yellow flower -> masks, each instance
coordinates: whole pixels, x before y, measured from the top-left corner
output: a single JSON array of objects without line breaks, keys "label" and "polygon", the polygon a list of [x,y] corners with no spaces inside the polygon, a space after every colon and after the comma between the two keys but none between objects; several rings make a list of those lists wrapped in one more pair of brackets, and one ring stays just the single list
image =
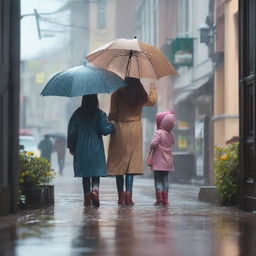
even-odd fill
[{"label": "yellow flower", "polygon": [[22,177],[26,176],[26,172],[23,172],[19,175]]},{"label": "yellow flower", "polygon": [[221,160],[223,160],[223,161],[228,159],[228,158],[227,154],[225,154],[221,156]]},{"label": "yellow flower", "polygon": [[27,152],[28,156],[33,156],[35,154],[32,152],[28,152],[28,154]]}]

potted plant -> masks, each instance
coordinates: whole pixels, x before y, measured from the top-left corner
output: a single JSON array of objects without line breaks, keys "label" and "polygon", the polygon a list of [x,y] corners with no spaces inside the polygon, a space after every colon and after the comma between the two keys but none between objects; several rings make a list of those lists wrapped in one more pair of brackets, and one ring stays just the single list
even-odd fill
[{"label": "potted plant", "polygon": [[54,187],[51,183],[54,177],[55,177],[55,173],[51,166],[50,162],[46,159],[34,156],[33,152],[27,152],[22,149],[19,153],[20,161],[20,170],[19,177],[20,195],[21,200],[26,207],[39,207],[52,205],[54,202]]},{"label": "potted plant", "polygon": [[214,164],[215,171],[216,177],[216,187],[220,202],[221,205],[233,205],[237,204],[239,187],[239,167],[238,169],[239,163],[239,138],[234,136],[231,140],[227,141],[226,146],[222,147],[216,145],[216,156]]}]

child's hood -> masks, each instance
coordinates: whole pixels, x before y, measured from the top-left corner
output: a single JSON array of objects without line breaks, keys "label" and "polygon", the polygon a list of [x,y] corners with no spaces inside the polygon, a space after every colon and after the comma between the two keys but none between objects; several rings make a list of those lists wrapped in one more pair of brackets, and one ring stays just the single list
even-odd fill
[{"label": "child's hood", "polygon": [[174,128],[176,121],[176,119],[174,114],[166,114],[162,119],[159,125],[159,129],[161,129],[165,130],[169,132],[170,130]]},{"label": "child's hood", "polygon": [[169,111],[163,111],[165,112],[160,112],[156,114],[156,124],[158,130],[160,126],[160,124],[165,115],[169,114],[171,112]]}]

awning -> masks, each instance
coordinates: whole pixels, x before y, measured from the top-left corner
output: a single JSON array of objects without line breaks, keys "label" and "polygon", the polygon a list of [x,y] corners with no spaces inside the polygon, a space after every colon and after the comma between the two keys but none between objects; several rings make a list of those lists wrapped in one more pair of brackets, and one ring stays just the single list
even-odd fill
[{"label": "awning", "polygon": [[196,90],[198,89],[209,81],[212,74],[213,73],[209,73],[193,81],[192,82],[192,83],[186,86],[182,87],[182,89],[181,89],[176,92],[176,96],[174,102],[176,104],[180,102],[180,101],[185,99],[190,95]]}]

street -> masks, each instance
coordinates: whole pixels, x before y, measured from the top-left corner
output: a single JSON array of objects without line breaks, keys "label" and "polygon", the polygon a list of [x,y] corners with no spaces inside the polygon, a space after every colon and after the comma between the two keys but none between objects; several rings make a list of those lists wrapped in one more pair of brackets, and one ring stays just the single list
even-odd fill
[{"label": "street", "polygon": [[170,205],[166,208],[153,206],[154,200],[153,180],[135,177],[134,190],[135,207],[122,207],[117,205],[117,198],[114,178],[102,178],[100,194],[101,204],[99,209],[85,209],[83,205],[82,189],[80,179],[71,177],[71,172],[68,176],[57,177],[55,181],[55,206],[47,209],[37,210],[27,210],[16,216],[9,216],[0,218],[0,239],[1,243],[0,248],[1,256],[36,256],[97,255],[140,255],[205,256],[216,255],[220,256],[251,255],[256,255],[256,214],[244,212],[229,207],[220,207],[197,201],[197,195],[199,187],[191,185],[170,184]]}]

